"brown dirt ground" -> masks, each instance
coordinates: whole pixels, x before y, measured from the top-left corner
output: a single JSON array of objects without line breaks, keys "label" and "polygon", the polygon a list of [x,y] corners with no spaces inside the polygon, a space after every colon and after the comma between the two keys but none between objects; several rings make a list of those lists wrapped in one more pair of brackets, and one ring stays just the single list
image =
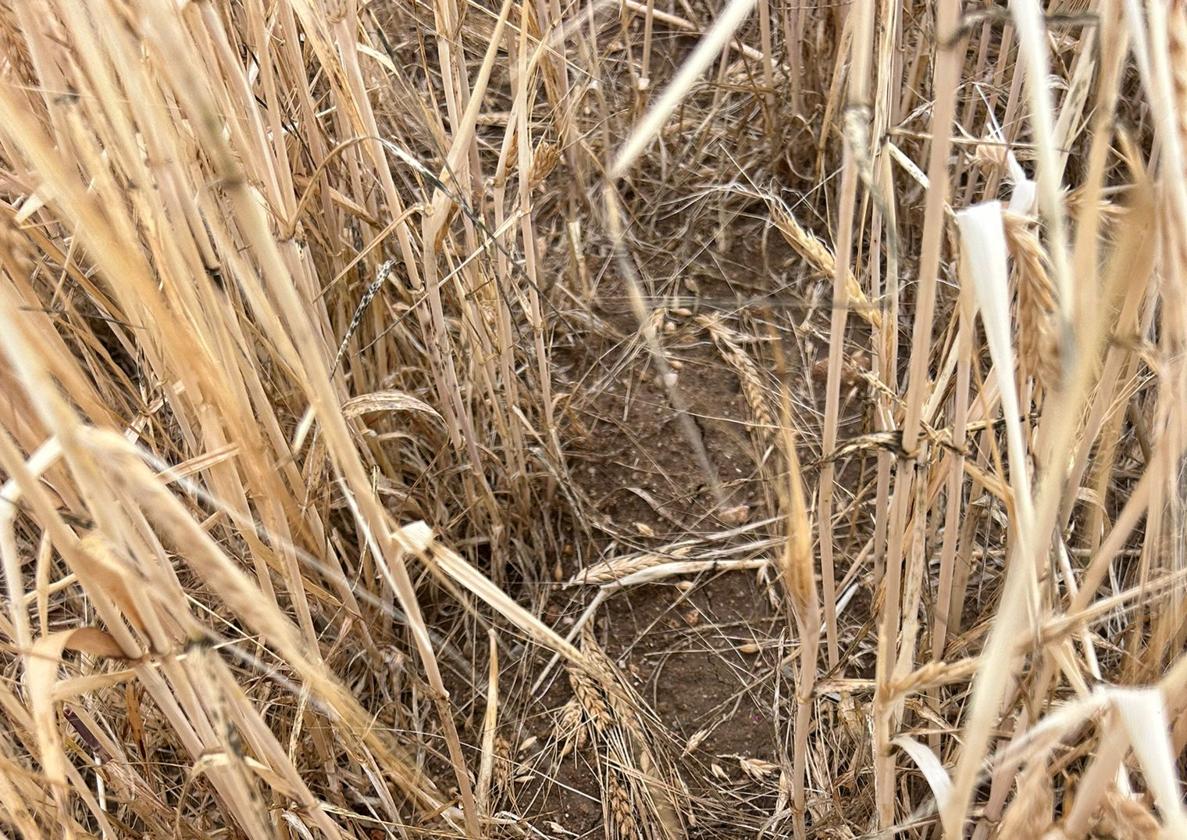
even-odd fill
[{"label": "brown dirt ground", "polygon": [[[779,667],[778,639],[787,626],[774,589],[755,571],[733,571],[674,579],[621,592],[599,610],[594,635],[666,729],[678,757],[694,734],[709,731],[693,752],[678,761],[693,801],[691,837],[753,837],[773,812],[778,769],[766,780],[750,778],[740,767],[743,757],[778,764],[777,748],[787,722],[774,719],[777,688],[787,695],[790,670]],[[639,327],[617,283],[598,294],[593,311],[629,340],[594,339],[578,351],[557,354],[566,379],[590,389],[590,398],[578,404],[584,434],[568,442],[574,481],[599,514],[619,532],[618,540],[605,534],[596,548],[602,558],[730,528],[714,518],[713,494],[644,347],[630,341]],[[759,453],[747,427],[754,421],[738,379],[694,316],[717,310],[736,326],[749,307],[763,313],[773,302],[758,289],[714,277],[688,283],[670,281],[688,315],[670,315],[663,329],[664,348],[679,365],[678,384],[720,479],[729,506],[749,505],[751,523],[773,514],[759,477]],[[602,799],[592,757],[580,750],[564,759],[534,812],[535,822],[588,838],[604,835]],[[569,698],[569,686],[560,678],[545,699],[554,710]],[[750,533],[749,540],[777,533],[778,525]],[[750,269],[744,274],[769,289],[774,286]],[[780,267],[789,272],[793,260],[782,252]],[[566,578],[584,564],[571,557]],[[763,358],[747,347],[761,367]],[[629,489],[640,488],[652,501]]]}]

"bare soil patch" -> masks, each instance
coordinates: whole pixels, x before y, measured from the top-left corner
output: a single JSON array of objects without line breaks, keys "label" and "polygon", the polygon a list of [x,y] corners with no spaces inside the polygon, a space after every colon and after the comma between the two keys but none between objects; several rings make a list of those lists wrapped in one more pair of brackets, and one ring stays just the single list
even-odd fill
[{"label": "bare soil patch", "polygon": [[[764,453],[753,433],[755,418],[737,371],[727,364],[702,320],[710,316],[731,324],[754,317],[776,325],[775,333],[787,332],[792,308],[780,291],[780,275],[764,276],[761,257],[749,255],[726,263],[740,282],[706,273],[689,285],[676,272],[657,284],[671,307],[650,296],[649,305],[664,315],[657,329],[688,411],[721,484],[723,504],[718,504],[648,351],[620,282],[607,283],[593,302],[593,310],[612,330],[555,353],[562,379],[573,383],[577,432],[566,440],[573,481],[601,524],[589,557],[573,551],[563,568],[566,580],[592,565],[689,544],[682,557],[765,557],[778,548],[767,544],[780,530],[762,475]],[[590,624],[594,637],[644,703],[677,759],[678,772],[691,797],[689,834],[695,837],[751,837],[772,814],[778,793],[781,733],[778,693],[789,694],[791,669],[780,666],[780,641],[787,625],[766,570],[708,570],[697,575],[679,575],[610,594]],[[577,749],[556,764],[540,811],[558,827],[580,836],[601,837],[605,829],[604,794],[596,757]],[[597,587],[577,587],[556,626],[570,628]],[[569,686],[555,682],[547,698],[555,707],[567,702]],[[793,269],[792,255],[779,252],[780,271]],[[746,349],[765,369],[761,346]]]}]

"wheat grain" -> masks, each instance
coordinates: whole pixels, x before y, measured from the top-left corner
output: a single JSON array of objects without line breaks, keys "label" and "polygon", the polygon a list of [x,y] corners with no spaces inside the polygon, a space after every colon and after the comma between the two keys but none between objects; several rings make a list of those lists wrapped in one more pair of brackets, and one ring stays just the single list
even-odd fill
[{"label": "wheat grain", "polygon": [[1014,262],[1014,275],[1017,298],[1016,304],[1019,340],[1019,357],[1024,369],[1041,384],[1057,381],[1059,368],[1058,343],[1055,337],[1054,317],[1057,309],[1054,286],[1047,269],[1047,261],[1038,238],[1034,223],[1014,213],[1005,213],[1004,218],[1007,244]]},{"label": "wheat grain", "polygon": [[691,546],[676,544],[665,549],[663,553],[646,552],[619,558],[612,558],[589,566],[579,571],[570,578],[565,585],[570,586],[581,584],[586,585],[602,585],[620,580],[636,573],[659,565],[686,558],[691,550]]},{"label": "wheat grain", "polygon": [[539,187],[545,181],[555,168],[560,158],[560,149],[556,144],[543,140],[537,147],[533,155],[531,167],[528,178],[529,189],[533,190]]},{"label": "wheat grain", "polygon": [[1109,790],[1100,804],[1100,809],[1094,820],[1093,831],[1101,836],[1113,838],[1117,840],[1156,840],[1165,836],[1157,818],[1140,802],[1129,796],[1123,796],[1115,790]]},{"label": "wheat grain", "polygon": [[1036,760],[1028,764],[1017,780],[1017,794],[1002,818],[997,832],[1000,837],[1018,838],[1022,840],[1043,840],[1053,827],[1054,809],[1054,793],[1046,761]]},{"label": "wheat grain", "polygon": [[[772,221],[787,243],[823,276],[832,277],[836,272],[836,260],[832,252],[816,235],[802,227],[782,203],[771,199],[768,203]],[[851,271],[846,277],[846,292],[856,314],[875,328],[880,328],[882,320],[880,311],[870,301]]]},{"label": "wheat grain", "polygon": [[765,440],[769,438],[774,427],[774,422],[758,368],[752,359],[739,345],[737,334],[723,325],[719,317],[712,316],[699,316],[698,321],[710,334],[721,352],[723,358],[737,374],[745,397],[753,415],[755,422],[751,429],[759,440]]},{"label": "wheat grain", "polygon": [[608,795],[605,807],[608,812],[608,836],[622,840],[630,840],[641,836],[636,816],[636,806],[627,785],[622,782],[620,771],[612,770],[607,774],[606,781]]}]

